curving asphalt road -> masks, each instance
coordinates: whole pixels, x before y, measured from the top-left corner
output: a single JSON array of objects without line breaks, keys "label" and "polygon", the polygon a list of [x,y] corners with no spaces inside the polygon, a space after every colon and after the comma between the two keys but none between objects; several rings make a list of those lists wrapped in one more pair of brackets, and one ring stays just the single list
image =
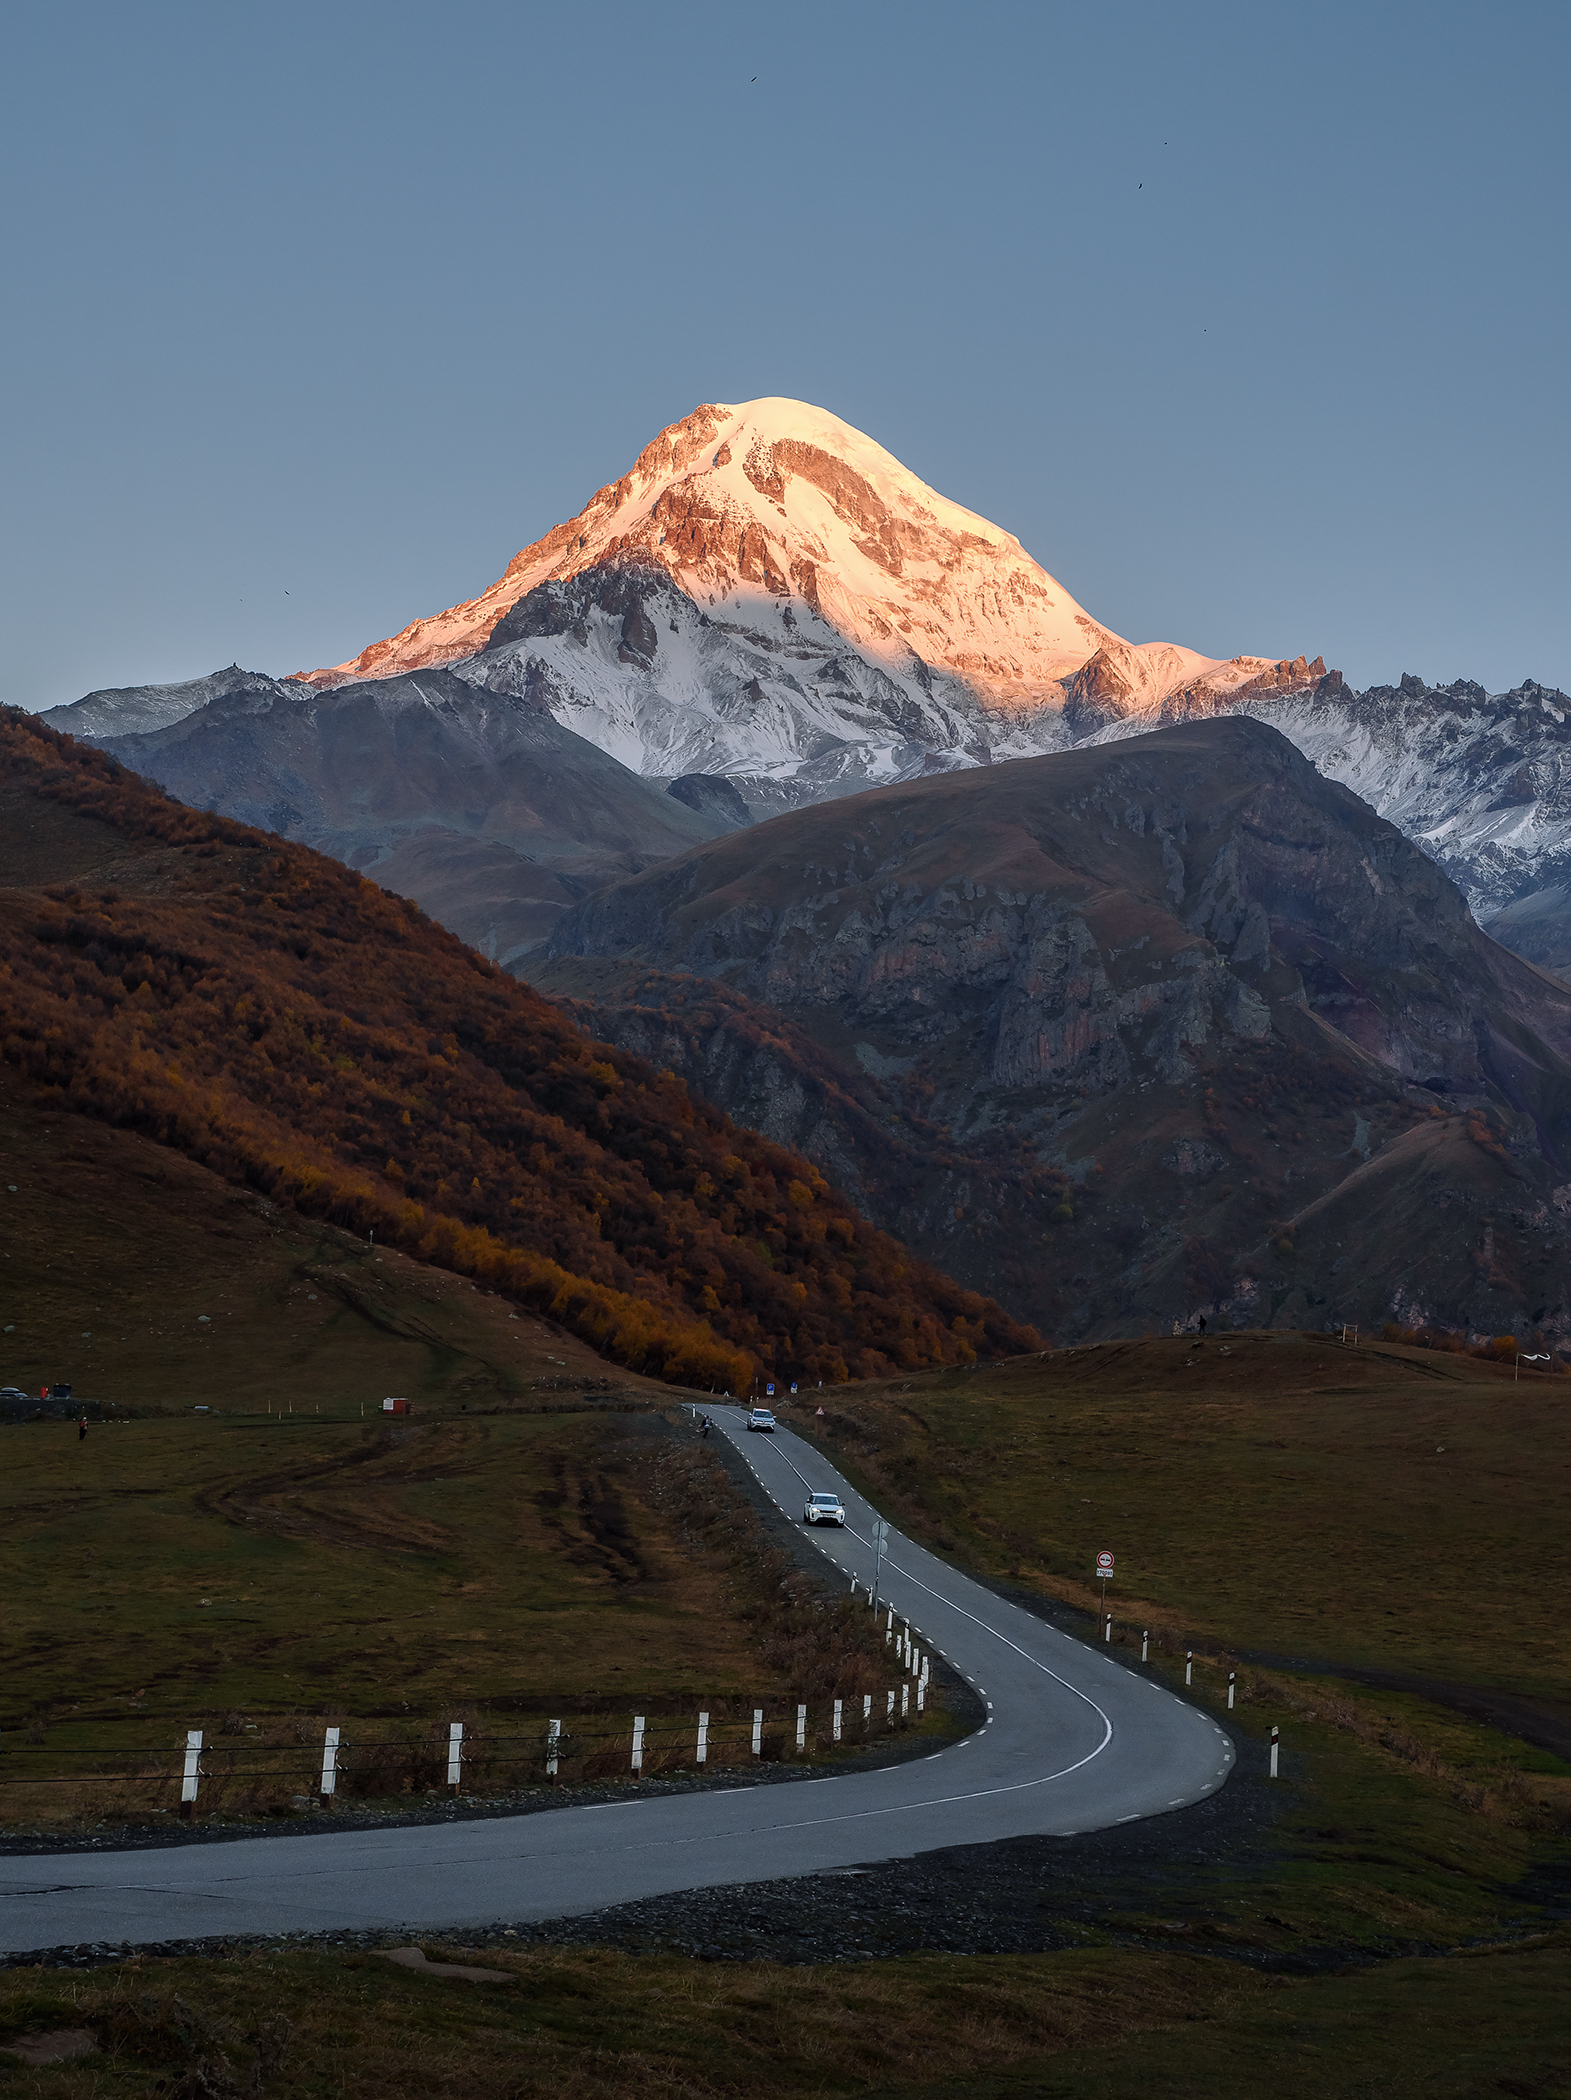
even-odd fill
[{"label": "curving asphalt road", "polygon": [[[0,1950],[16,1951],[92,1943],[131,1944],[209,1936],[405,1926],[430,1930],[551,1919],[681,1890],[778,1878],[1025,1834],[1078,1832],[1170,1812],[1221,1787],[1232,1768],[1233,1745],[1209,1716],[1088,1646],[1027,1615],[891,1530],[880,1589],[923,1646],[935,1648],[982,1694],[989,1718],[976,1734],[931,1758],[869,1773],[549,1811],[513,1818],[143,1850],[0,1857]],[[839,1490],[848,1524],[808,1534],[864,1592],[872,1572],[871,1510],[814,1448],[790,1433],[748,1434],[742,1410],[711,1409],[766,1490],[795,1518],[811,1490]]]}]

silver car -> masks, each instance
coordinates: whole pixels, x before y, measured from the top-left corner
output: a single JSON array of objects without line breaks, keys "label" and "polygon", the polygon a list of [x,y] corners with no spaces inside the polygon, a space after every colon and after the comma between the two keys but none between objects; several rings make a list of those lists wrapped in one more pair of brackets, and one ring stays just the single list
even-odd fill
[{"label": "silver car", "polygon": [[804,1514],[804,1523],[811,1525],[822,1523],[833,1523],[845,1526],[846,1515],[838,1495],[831,1493],[814,1493],[809,1497]]}]

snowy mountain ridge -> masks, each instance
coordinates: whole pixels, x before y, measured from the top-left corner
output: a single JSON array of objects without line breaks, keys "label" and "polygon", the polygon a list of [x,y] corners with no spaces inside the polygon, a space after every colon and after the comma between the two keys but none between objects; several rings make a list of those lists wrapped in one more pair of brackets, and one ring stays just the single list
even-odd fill
[{"label": "snowy mountain ridge", "polygon": [[1326,677],[1315,689],[1277,696],[1261,690],[1215,701],[1175,695],[1152,717],[1131,717],[1109,723],[1087,740],[1106,744],[1171,721],[1215,713],[1247,713],[1276,727],[1327,776],[1347,786],[1430,854],[1463,889],[1478,921],[1519,953],[1561,971],[1571,966],[1571,698],[1532,680],[1496,696],[1468,679],[1435,688],[1411,673],[1396,684],[1355,692],[1338,678]]}]

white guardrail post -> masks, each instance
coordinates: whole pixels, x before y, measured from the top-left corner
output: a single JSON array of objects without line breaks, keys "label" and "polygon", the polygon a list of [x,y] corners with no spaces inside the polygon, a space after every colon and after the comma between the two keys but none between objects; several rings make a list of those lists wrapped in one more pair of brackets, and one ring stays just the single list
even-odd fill
[{"label": "white guardrail post", "polygon": [[200,1754],[203,1743],[203,1731],[187,1731],[183,1765],[180,1815],[187,1818],[192,1815],[197,1795],[200,1772]]},{"label": "white guardrail post", "polygon": [[558,1771],[558,1760],[562,1729],[562,1722],[560,1718],[553,1718],[548,1721],[546,1770],[549,1777],[556,1778]]},{"label": "white guardrail post", "polygon": [[797,1708],[796,1748],[799,1753],[805,1751],[805,1745],[807,1714],[807,1708],[805,1704],[799,1704]]},{"label": "white guardrail post", "polygon": [[464,1728],[461,1722],[450,1723],[449,1736],[448,1765],[447,1783],[457,1792],[461,1782],[462,1747]]},{"label": "white guardrail post", "polygon": [[706,1710],[698,1715],[698,1725],[696,1755],[696,1763],[702,1765],[707,1762],[708,1746],[708,1732],[710,1716]]},{"label": "white guardrail post", "polygon": [[320,1791],[322,1805],[327,1807],[335,1793],[340,1736],[339,1726],[327,1727],[325,1732]]},{"label": "white guardrail post", "polygon": [[843,1701],[837,1697],[833,1703],[832,1737],[835,1743],[839,1743],[842,1739],[842,1723]]},{"label": "white guardrail post", "polygon": [[645,1716],[634,1716],[633,1729],[631,1767],[634,1773],[641,1773],[643,1765],[643,1746],[645,1723]]},{"label": "white guardrail post", "polygon": [[753,1714],[752,1743],[752,1753],[754,1757],[762,1757],[762,1742],[764,1715],[764,1709],[754,1709]]}]

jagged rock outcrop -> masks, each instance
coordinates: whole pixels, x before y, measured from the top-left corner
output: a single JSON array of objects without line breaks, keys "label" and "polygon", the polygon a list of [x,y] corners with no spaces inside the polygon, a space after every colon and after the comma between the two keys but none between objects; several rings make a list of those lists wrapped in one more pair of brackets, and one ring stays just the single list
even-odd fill
[{"label": "jagged rock outcrop", "polygon": [[666,793],[691,808],[716,819],[727,828],[736,828],[751,823],[752,815],[743,797],[733,782],[722,775],[685,774],[668,783]]}]

